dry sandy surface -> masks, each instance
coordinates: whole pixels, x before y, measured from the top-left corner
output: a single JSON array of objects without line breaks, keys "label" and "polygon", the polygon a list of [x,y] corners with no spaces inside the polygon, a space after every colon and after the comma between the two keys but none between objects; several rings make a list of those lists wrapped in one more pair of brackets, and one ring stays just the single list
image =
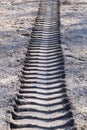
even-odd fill
[{"label": "dry sandy surface", "polygon": [[60,10],[61,8],[61,36],[63,49],[65,57],[65,64],[67,87],[69,97],[72,104],[72,108],[74,113],[74,118],[76,119],[76,123],[78,127],[78,130],[87,130],[87,5],[86,0],[77,0],[79,1],[72,0],[68,0],[70,1],[66,4],[62,4]]},{"label": "dry sandy surface", "polygon": [[23,62],[26,50],[27,45],[28,45],[32,28],[38,10],[39,0],[36,1],[38,1],[37,3],[32,0],[0,0],[0,130],[5,130],[6,128],[6,112],[9,108],[9,104],[11,103],[16,91],[17,91],[17,87],[20,85],[19,80],[19,75],[22,73],[20,73],[23,66]]},{"label": "dry sandy surface", "polygon": [[[41,0],[37,0],[37,2],[34,2],[34,0],[0,0],[0,130],[6,130],[6,123],[7,111],[12,102],[13,99],[18,87],[20,84],[19,79],[21,74],[21,70],[23,66],[24,57],[25,57],[26,48],[29,42],[31,32],[34,21],[37,14],[39,2]],[[87,98],[87,86],[86,88],[87,82],[87,4],[83,3],[87,1],[85,0],[68,0],[71,1],[67,4],[62,4],[60,8],[61,22],[61,33],[62,45],[65,56],[65,63],[66,77],[67,91],[72,103],[72,107],[74,114],[74,118],[76,119],[76,123],[78,127],[78,130],[87,130]],[[76,1],[77,3],[82,2],[82,4],[76,4],[75,5]]]}]

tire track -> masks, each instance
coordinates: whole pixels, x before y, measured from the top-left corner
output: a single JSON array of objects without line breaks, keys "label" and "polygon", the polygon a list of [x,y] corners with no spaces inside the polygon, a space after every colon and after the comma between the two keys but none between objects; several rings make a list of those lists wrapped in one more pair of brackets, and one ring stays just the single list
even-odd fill
[{"label": "tire track", "polygon": [[10,130],[76,130],[76,128],[74,122],[73,115],[71,109],[71,105],[67,96],[66,91],[65,77],[64,64],[64,58],[61,46],[60,35],[60,17],[59,8],[60,4],[58,0],[49,0],[51,1],[45,0],[41,0],[39,9],[36,21],[35,20],[35,25],[32,30],[31,38],[29,46],[28,46],[26,55],[25,62],[22,72],[21,83],[18,94],[16,94],[14,101],[15,102],[13,106],[10,111],[9,118],[9,122]]}]

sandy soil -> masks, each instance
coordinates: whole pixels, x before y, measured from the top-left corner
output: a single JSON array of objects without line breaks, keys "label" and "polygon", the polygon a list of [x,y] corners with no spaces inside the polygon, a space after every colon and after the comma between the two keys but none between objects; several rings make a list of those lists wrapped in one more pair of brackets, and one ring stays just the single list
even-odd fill
[{"label": "sandy soil", "polygon": [[32,0],[3,0],[5,1],[0,0],[0,130],[5,130],[6,128],[6,112],[9,108],[9,104],[10,105],[19,85],[20,85],[19,80],[19,75],[21,75],[21,70],[23,66],[23,62],[25,55],[27,45],[28,45],[31,32],[34,21],[37,14],[39,2],[39,0],[38,0],[37,4]]},{"label": "sandy soil", "polygon": [[[31,32],[38,9],[39,1],[36,3],[32,0],[0,0],[0,130],[6,130],[6,123],[7,111],[12,102],[13,99],[18,87],[20,84],[19,79],[21,74],[21,70],[23,66],[23,62],[25,55],[27,45],[28,45]],[[66,79],[68,94],[71,100],[74,114],[74,118],[76,119],[76,123],[78,127],[78,130],[87,130],[87,103],[86,105],[87,99],[87,86],[86,88],[87,80],[87,66],[86,68],[87,62],[87,4],[82,4],[87,1],[85,0],[67,0],[67,1],[71,2],[66,4],[62,4],[60,8],[61,22],[61,33],[62,45],[65,56],[65,61]],[[75,4],[77,1],[77,3],[81,2],[83,3],[81,4]]]},{"label": "sandy soil", "polygon": [[[73,0],[73,1],[71,4],[61,5],[61,34],[62,44],[65,56],[65,64],[67,87],[69,97],[72,104],[74,115],[75,120],[76,118],[76,123],[78,127],[79,130],[87,130],[87,85],[86,87],[87,81],[87,43],[87,4],[84,4],[84,2],[86,1],[82,0],[78,2],[77,0],[77,6],[75,3],[76,1]],[[81,2],[83,3],[80,3]]]}]

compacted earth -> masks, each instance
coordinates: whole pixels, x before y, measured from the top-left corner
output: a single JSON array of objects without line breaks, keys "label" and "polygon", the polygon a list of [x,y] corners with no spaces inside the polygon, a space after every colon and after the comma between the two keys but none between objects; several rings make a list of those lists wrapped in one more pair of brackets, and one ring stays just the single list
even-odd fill
[{"label": "compacted earth", "polygon": [[[35,18],[36,18],[40,0],[35,1],[33,0],[0,0],[0,130],[7,130],[7,112],[12,104],[14,97],[17,92],[18,88],[20,85],[21,72],[23,65],[27,46],[29,43],[30,36],[31,34],[32,28],[34,25]],[[78,128],[78,130],[87,130],[87,97],[87,64],[87,4],[86,0],[61,0],[60,10],[61,32],[61,38],[63,51],[65,58],[66,83],[67,87],[67,93],[69,97],[72,107],[73,115],[74,113],[75,122]]]}]

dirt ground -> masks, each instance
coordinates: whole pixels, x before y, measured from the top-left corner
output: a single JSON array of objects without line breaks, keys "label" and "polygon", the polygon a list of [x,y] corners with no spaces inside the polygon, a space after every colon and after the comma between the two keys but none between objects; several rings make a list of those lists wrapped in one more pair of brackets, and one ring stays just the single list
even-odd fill
[{"label": "dirt ground", "polygon": [[[20,80],[21,71],[23,66],[23,62],[25,57],[26,48],[29,42],[31,31],[34,24],[34,21],[37,14],[39,3],[40,0],[37,0],[37,2],[34,2],[34,0],[0,0],[0,130],[6,130],[7,124],[6,122],[7,118],[7,111],[8,111],[17,90],[20,85],[19,78]],[[63,50],[63,52],[65,56],[65,66],[66,76],[67,92],[69,97],[72,104],[72,109],[73,111],[76,124],[78,126],[78,130],[87,130],[87,97],[87,45],[87,4],[83,4],[87,1],[85,0],[67,0],[68,2],[66,3],[64,0],[60,2],[65,2],[61,4],[60,8],[61,24],[61,38]]]},{"label": "dirt ground", "polygon": [[29,42],[31,32],[34,22],[38,10],[39,0],[37,1],[37,5],[34,1],[35,0],[4,0],[0,0],[0,130],[5,130],[6,128],[6,123],[7,111],[9,108],[9,107],[11,104],[18,87],[20,84],[19,80],[20,78],[21,72],[23,65],[23,61],[25,56],[26,48]]},{"label": "dirt ground", "polygon": [[63,51],[65,56],[65,63],[66,79],[67,89],[68,95],[72,104],[72,107],[77,126],[78,126],[78,130],[87,130],[87,65],[86,67],[87,63],[87,4],[84,3],[87,1],[83,0],[79,1],[80,2],[76,1],[73,0],[72,2],[70,1],[66,4],[62,4],[60,10],[61,8],[60,14],[61,12],[61,35]]}]

